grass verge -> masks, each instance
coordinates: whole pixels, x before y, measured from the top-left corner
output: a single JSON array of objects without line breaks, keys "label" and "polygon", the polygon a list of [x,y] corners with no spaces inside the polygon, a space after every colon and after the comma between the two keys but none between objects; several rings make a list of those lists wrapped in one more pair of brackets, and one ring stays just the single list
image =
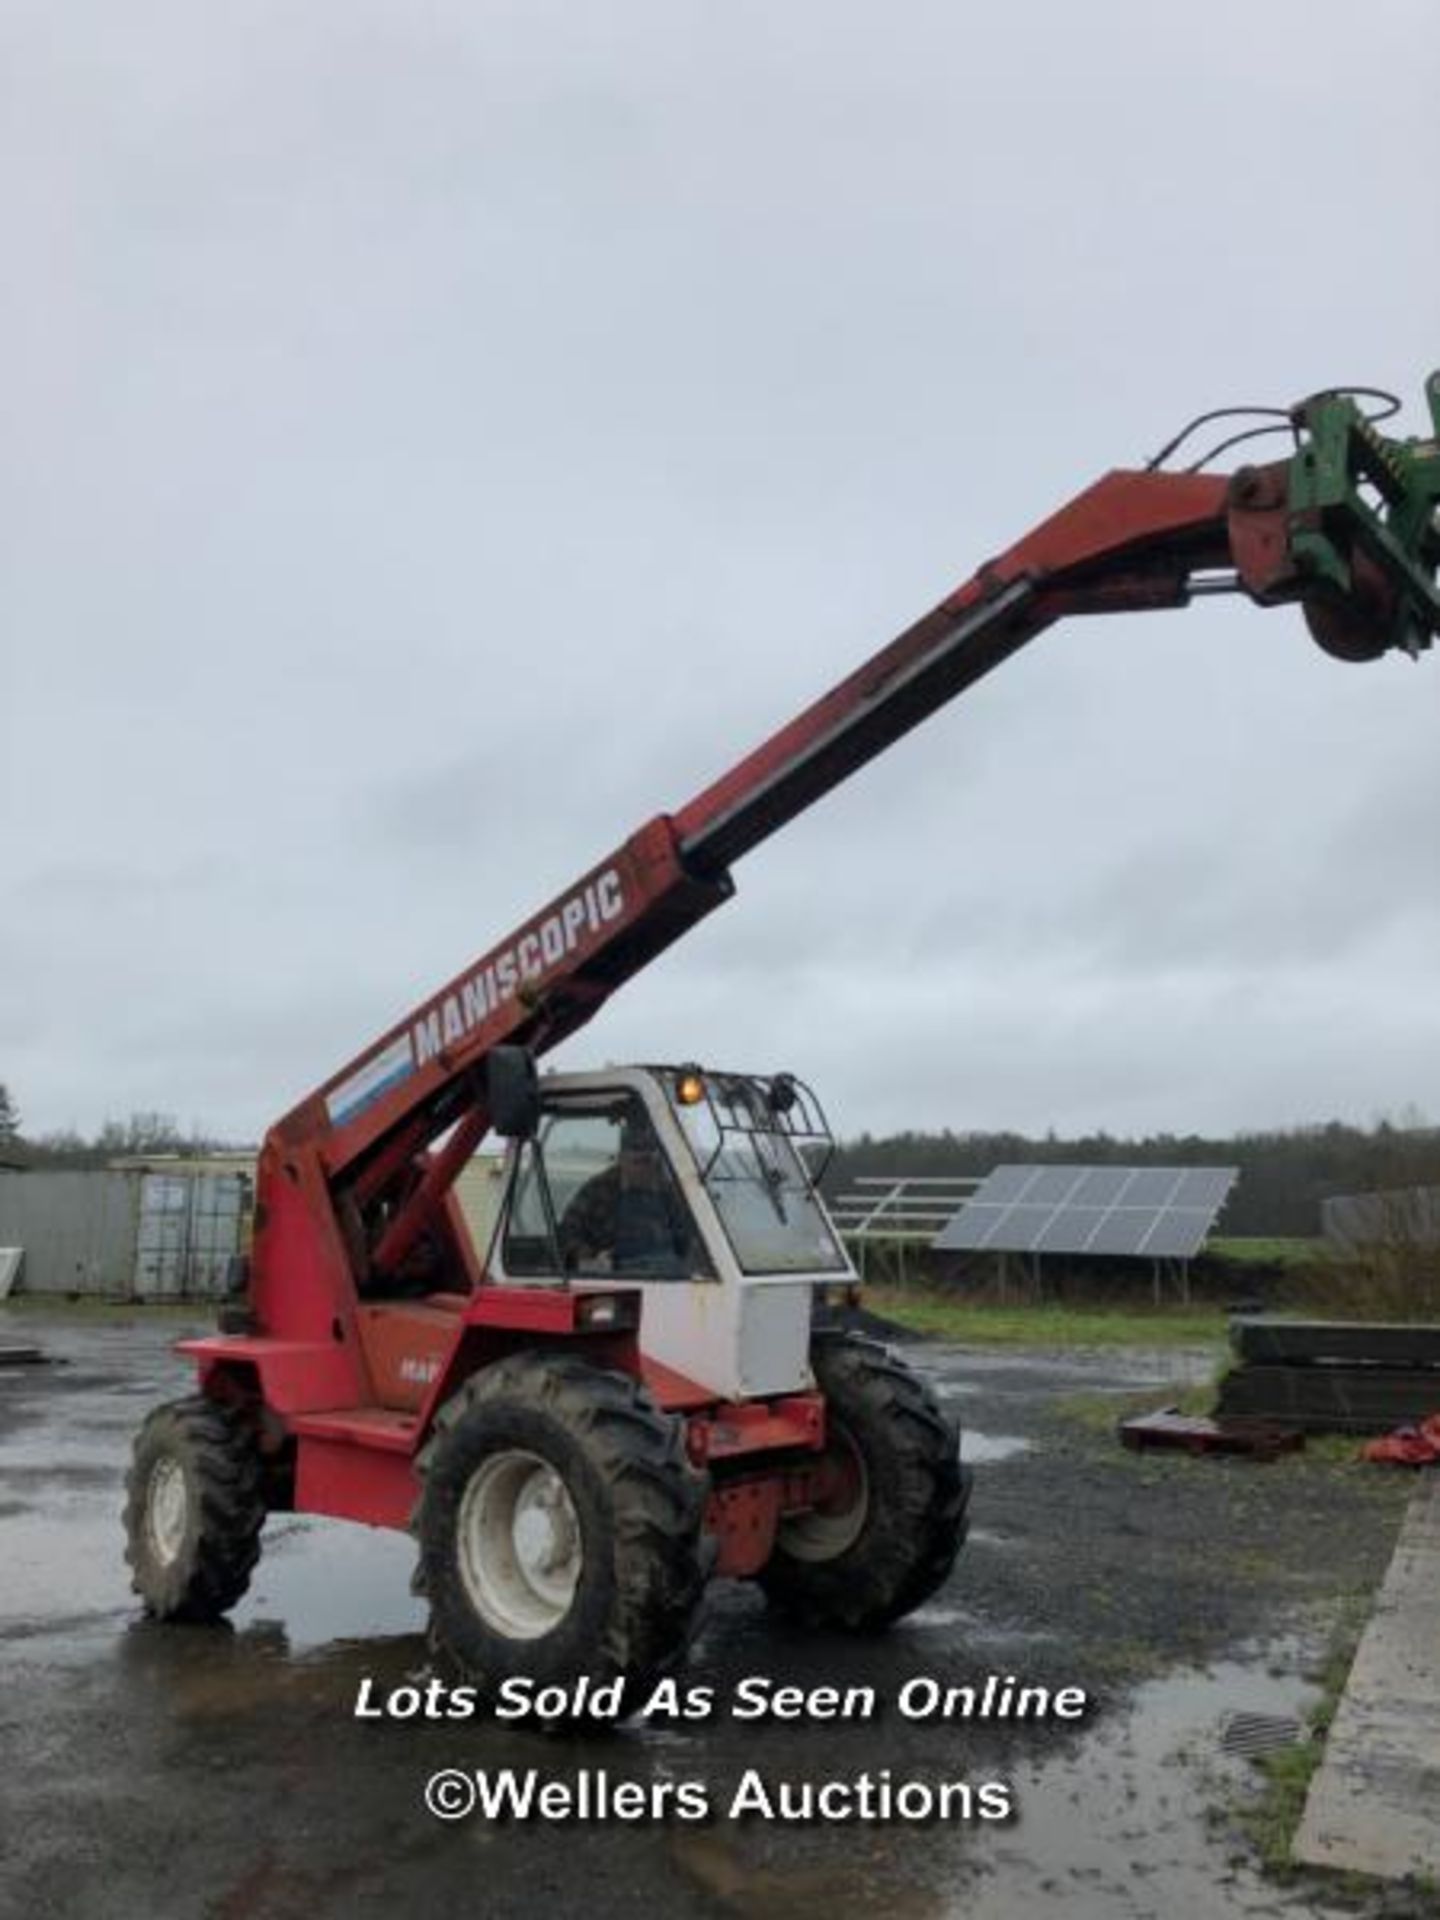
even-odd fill
[{"label": "grass verge", "polygon": [[1326,1261],[1331,1255],[1331,1248],[1323,1239],[1275,1236],[1267,1237],[1221,1237],[1207,1239],[1204,1252],[1239,1265],[1290,1266],[1308,1267]]},{"label": "grass verge", "polygon": [[1217,1308],[1106,1308],[1084,1309],[1044,1305],[1003,1307],[961,1302],[934,1292],[874,1287],[866,1290],[865,1306],[901,1325],[964,1345],[1073,1348],[1221,1346],[1226,1338],[1226,1315]]},{"label": "grass verge", "polygon": [[0,1326],[11,1315],[17,1323],[31,1316],[47,1319],[68,1319],[86,1323],[115,1323],[171,1320],[197,1322],[213,1322],[217,1301],[126,1301],[85,1297],[14,1294],[0,1304]]},{"label": "grass verge", "polygon": [[1323,1757],[1324,1745],[1349,1674],[1370,1609],[1372,1595],[1349,1597],[1338,1620],[1318,1679],[1322,1695],[1309,1717],[1304,1738],[1296,1744],[1258,1758],[1254,1765],[1263,1782],[1259,1795],[1233,1809],[1236,1824],[1254,1848],[1266,1872],[1280,1879],[1292,1879],[1307,1871],[1292,1860],[1291,1849],[1303,1813],[1311,1782]]}]

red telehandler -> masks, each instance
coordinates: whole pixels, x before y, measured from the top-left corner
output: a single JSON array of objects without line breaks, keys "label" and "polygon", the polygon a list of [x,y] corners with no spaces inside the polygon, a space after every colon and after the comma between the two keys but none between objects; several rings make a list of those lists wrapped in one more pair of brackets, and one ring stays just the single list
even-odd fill
[{"label": "red telehandler", "polygon": [[[1440,629],[1440,373],[1426,385],[1436,439],[1389,439],[1364,390],[1328,390],[1253,430],[1291,433],[1290,456],[1224,476],[1203,469],[1244,432],[1176,471],[1180,435],[1146,469],[1111,471],[674,813],[654,819],[277,1122],[263,1142],[245,1295],[222,1311],[220,1333],[180,1343],[198,1367],[198,1392],[152,1412],[136,1438],[125,1513],[133,1584],[151,1613],[167,1620],[218,1618],[245,1592],[268,1511],[308,1512],[414,1531],[434,1645],[482,1689],[522,1674],[544,1683],[594,1677],[638,1689],[682,1656],[710,1576],[751,1577],[804,1621],[874,1630],[912,1611],[947,1578],[964,1537],[969,1482],[956,1431],[925,1384],[887,1349],[837,1330],[825,1307],[855,1276],[816,1189],[815,1152],[829,1140],[819,1102],[794,1076],[730,1074],[690,1064],[538,1076],[534,1062],[585,1023],[620,985],[731,895],[735,860],[1062,617],[1180,607],[1202,592],[1242,591],[1261,607],[1297,601],[1318,644],[1346,661],[1426,648]],[[453,1185],[487,1132],[508,1139],[504,1197],[486,1249],[473,1246]]]}]

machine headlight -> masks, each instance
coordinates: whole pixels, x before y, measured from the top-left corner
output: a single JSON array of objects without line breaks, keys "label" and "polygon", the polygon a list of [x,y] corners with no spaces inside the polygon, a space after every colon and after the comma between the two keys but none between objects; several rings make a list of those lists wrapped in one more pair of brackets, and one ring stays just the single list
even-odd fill
[{"label": "machine headlight", "polygon": [[630,1328],[639,1324],[639,1295],[634,1293],[614,1294],[594,1293],[577,1296],[574,1319],[577,1328],[592,1330]]}]

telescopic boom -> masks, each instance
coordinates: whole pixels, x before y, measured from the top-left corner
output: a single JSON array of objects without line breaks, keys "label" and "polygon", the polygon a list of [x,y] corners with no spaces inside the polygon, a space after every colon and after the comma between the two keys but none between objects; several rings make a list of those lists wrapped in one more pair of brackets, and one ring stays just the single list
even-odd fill
[{"label": "telescopic boom", "polygon": [[1351,392],[1327,391],[1288,410],[1296,450],[1289,458],[1224,474],[1149,468],[1111,471],[1009,549],[674,813],[657,816],[460,976],[449,981],[277,1124],[261,1153],[254,1260],[262,1296],[271,1223],[294,1214],[297,1187],[320,1242],[338,1232],[358,1277],[395,1271],[425,1233],[455,1177],[488,1129],[485,1061],[502,1044],[544,1053],[580,1027],[624,983],[734,892],[729,869],[742,856],[1057,621],[1069,616],[1182,607],[1199,594],[1240,590],[1262,607],[1298,602],[1319,645],[1348,661],[1429,647],[1439,629],[1440,373],[1426,383],[1435,437],[1400,441],[1382,435]]}]

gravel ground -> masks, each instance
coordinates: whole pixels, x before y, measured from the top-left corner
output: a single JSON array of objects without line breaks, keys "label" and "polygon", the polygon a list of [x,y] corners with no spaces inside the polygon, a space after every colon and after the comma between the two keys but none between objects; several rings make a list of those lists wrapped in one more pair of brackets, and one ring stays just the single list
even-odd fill
[{"label": "gravel ground", "polygon": [[[1337,1618],[1363,1604],[1385,1568],[1409,1484],[1405,1476],[1304,1455],[1273,1462],[1126,1454],[1110,1432],[1106,1399],[1148,1392],[1157,1404],[1209,1370],[1209,1356],[1174,1353],[970,1353],[929,1343],[910,1349],[966,1426],[977,1473],[974,1534],[950,1585],[897,1632],[866,1642],[803,1634],[776,1623],[751,1588],[719,1586],[687,1677],[727,1705],[742,1677],[875,1689],[876,1717],[823,1724],[684,1722],[564,1738],[494,1725],[362,1724],[351,1714],[361,1679],[397,1686],[424,1670],[407,1539],[293,1517],[270,1522],[257,1583],[226,1628],[164,1629],[140,1620],[127,1594],[117,1516],[128,1436],[149,1405],[188,1387],[168,1348],[177,1323],[0,1311],[0,1337],[40,1339],[65,1365],[0,1373],[0,1748],[5,1754],[0,1910],[87,1920],[138,1914],[281,1920],[420,1911],[471,1898],[489,1914],[781,1914],[993,1917],[1302,1914],[1335,1912],[1324,1882],[1267,1883],[1206,1810],[1255,1790],[1251,1773],[1218,1753],[1219,1723],[1236,1706],[1297,1714],[1317,1697],[1312,1679]],[[721,1812],[745,1769],[801,1784],[888,1770],[892,1781],[1007,1781],[1019,1809],[1013,1821],[508,1824],[430,1819],[419,1800],[428,1773],[449,1766],[702,1783]],[[1095,1705],[1078,1726],[903,1720],[894,1699],[913,1675],[978,1686],[990,1674],[1092,1693]],[[1394,1893],[1361,1906],[1396,1918],[1422,1909]]]}]

